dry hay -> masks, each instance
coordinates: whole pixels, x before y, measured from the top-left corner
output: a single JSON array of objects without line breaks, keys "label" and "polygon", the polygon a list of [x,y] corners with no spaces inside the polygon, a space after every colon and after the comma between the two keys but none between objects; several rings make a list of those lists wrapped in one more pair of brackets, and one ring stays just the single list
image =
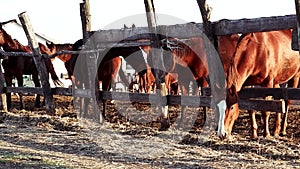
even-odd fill
[{"label": "dry hay", "polygon": [[[261,137],[257,140],[250,140],[250,125],[247,113],[241,112],[240,117],[234,126],[233,135],[234,139],[230,142],[219,140],[213,131],[205,132],[202,109],[191,109],[190,113],[195,111],[197,119],[194,126],[184,123],[183,127],[189,125],[187,129],[178,128],[166,131],[159,131],[159,118],[150,104],[134,104],[118,102],[114,104],[108,104],[108,110],[105,123],[101,126],[89,121],[82,121],[78,119],[71,103],[72,97],[55,96],[56,106],[56,116],[46,116],[44,108],[32,110],[33,102],[33,96],[25,96],[26,110],[18,110],[18,104],[14,96],[13,106],[17,108],[8,113],[0,112],[0,119],[0,168],[300,168],[300,117],[300,113],[296,107],[289,115],[288,136],[277,139],[271,139],[267,140]],[[171,113],[170,117],[171,123],[175,124],[180,112],[179,107],[169,107]],[[271,118],[271,131],[274,130],[274,118]],[[190,119],[188,112],[185,119]],[[261,122],[257,123],[261,129]],[[259,136],[263,131],[259,130]],[[259,112],[256,117],[260,118]]]}]

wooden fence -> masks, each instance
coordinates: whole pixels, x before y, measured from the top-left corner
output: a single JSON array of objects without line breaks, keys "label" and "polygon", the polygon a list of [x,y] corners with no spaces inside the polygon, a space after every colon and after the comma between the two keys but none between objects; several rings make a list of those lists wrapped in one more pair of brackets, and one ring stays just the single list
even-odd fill
[{"label": "wooden fence", "polygon": [[[149,27],[140,27],[129,29],[119,29],[92,31],[90,29],[90,21],[89,4],[88,0],[84,0],[84,2],[80,4],[84,38],[85,40],[93,34],[92,38],[99,48],[105,48],[115,46],[123,47],[128,46],[153,45],[156,39],[148,35],[149,31],[156,34],[171,35],[176,38],[183,39],[199,36],[207,35],[211,41],[214,41],[216,36],[240,33],[258,32],[287,29],[294,29],[293,45],[293,49],[299,49],[298,38],[299,32],[296,31],[299,26],[300,16],[299,14],[300,10],[299,6],[300,0],[295,0],[297,15],[277,16],[250,19],[230,20],[222,20],[215,22],[210,22],[207,16],[206,0],[197,0],[203,19],[203,23],[192,23],[172,25],[164,25],[156,26],[150,15],[148,21]],[[54,88],[50,89],[49,83],[44,74],[45,68],[41,68],[40,75],[42,82],[42,88],[18,87],[6,87],[2,85],[4,81],[2,72],[0,72],[0,92],[3,94],[12,92],[19,93],[43,94],[46,98],[46,111],[53,114],[54,108],[53,95],[62,95],[92,98],[98,100],[108,100],[112,99],[119,100],[128,100],[128,95],[131,102],[149,102],[150,98],[161,97],[164,102],[156,104],[161,104],[161,106],[178,104],[192,106],[205,106],[210,107],[212,98],[209,87],[203,90],[206,95],[200,97],[200,99],[195,99],[196,96],[175,96],[156,94],[147,94],[120,92],[116,93],[114,92],[100,91],[96,89],[88,89],[84,90],[76,89],[73,92],[71,88]],[[241,109],[264,110],[279,112],[285,112],[285,107],[283,99],[300,100],[300,89],[280,88],[273,89],[267,88],[245,88],[240,93],[241,99],[239,103]],[[25,13],[19,14],[19,16],[33,52],[33,54],[12,52],[8,53],[0,50],[0,55],[11,57],[22,55],[37,58],[42,57],[35,43],[35,39],[31,35],[33,30],[30,26],[30,22]],[[155,9],[151,0],[145,0],[146,11],[149,7]],[[89,76],[91,77],[91,72],[96,72],[96,65],[90,65]],[[51,56],[53,57],[62,53],[77,53],[74,51],[63,51]],[[274,100],[265,100],[261,98],[267,96],[273,96]],[[91,55],[87,55],[90,60],[89,64],[94,63],[91,58],[97,59]],[[2,103],[5,109],[4,97],[2,97]],[[154,10],[146,12],[155,14]],[[38,58],[35,64],[39,65]],[[143,42],[139,41],[143,38]],[[92,51],[85,51],[91,53]]]}]

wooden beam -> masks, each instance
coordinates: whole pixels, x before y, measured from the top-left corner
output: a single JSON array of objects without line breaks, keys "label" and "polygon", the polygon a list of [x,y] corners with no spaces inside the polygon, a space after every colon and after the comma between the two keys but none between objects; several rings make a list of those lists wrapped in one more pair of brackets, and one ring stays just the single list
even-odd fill
[{"label": "wooden beam", "polygon": [[80,10],[82,25],[82,30],[84,42],[84,44],[89,37],[90,37],[88,32],[91,32],[91,18],[90,9],[89,0],[83,0],[83,3],[80,3]]},{"label": "wooden beam", "polygon": [[42,88],[32,87],[6,87],[6,92],[9,93],[13,92],[14,93],[19,93],[34,94],[32,95],[37,94],[44,95],[43,90]]},{"label": "wooden beam", "polygon": [[[206,107],[211,107],[212,101],[210,96],[177,96],[169,95],[163,96],[162,100],[166,100],[165,102],[161,102],[158,95],[154,94],[124,92],[99,91],[99,97],[104,100],[113,100],[124,101],[137,102],[150,103],[150,99],[152,104],[157,104],[159,103],[163,105],[181,105],[195,107],[205,106]],[[239,105],[240,109],[249,110],[265,111],[280,112],[285,112],[284,106],[285,104],[283,100],[271,100],[257,99],[241,98],[239,101]],[[92,96],[91,91],[82,89],[76,89],[72,92],[72,88],[52,88],[53,95],[54,94],[81,97],[91,98]],[[3,91],[9,92],[20,93],[35,94],[39,94],[43,95],[43,91],[42,88],[28,87],[6,87]],[[299,101],[299,95],[300,89],[289,89],[288,88],[287,93],[291,98],[295,96]],[[269,92],[276,91],[272,89],[270,90],[266,89],[258,90],[260,91],[255,93],[258,93],[262,91],[267,91]],[[297,90],[296,94],[295,90]],[[254,90],[250,91],[253,92]]]},{"label": "wooden beam", "polygon": [[208,7],[210,6],[208,5],[206,0],[197,0],[198,5],[201,13],[203,24],[203,26],[204,32],[210,41],[214,44],[214,33],[212,28],[212,24],[210,20],[211,10],[213,8]]},{"label": "wooden beam", "polygon": [[[282,99],[287,100],[300,100],[300,88],[270,88],[260,87],[256,87],[254,88],[242,88],[242,89],[238,94],[240,99],[259,98],[263,98],[269,96],[274,96],[272,97],[276,100]],[[204,95],[206,96],[210,96],[211,94],[211,88],[209,87],[202,89]]]},{"label": "wooden beam", "polygon": [[[299,50],[300,48],[300,39],[299,41],[300,35],[300,30],[299,32],[300,28],[300,0],[295,0],[296,13],[297,21],[297,31],[293,31],[297,34],[293,34],[294,38],[293,37],[293,42],[297,45],[292,45],[294,50],[296,49]],[[296,35],[298,36],[295,36]]]},{"label": "wooden beam", "polygon": [[296,16],[294,15],[288,15],[284,16],[279,16],[265,17],[249,19],[230,20],[224,19],[214,23],[214,34],[217,35],[237,34],[240,33],[261,32],[287,29],[296,28],[297,24]]},{"label": "wooden beam", "polygon": [[[108,43],[107,47],[112,45],[110,44],[117,43],[121,44],[123,43],[135,41],[140,40],[151,39],[151,35],[148,27],[137,27],[133,29],[119,29],[101,30],[94,32],[92,38],[94,38],[96,43]],[[160,25],[156,27],[156,31],[157,35],[162,35],[163,38],[166,34],[170,37],[174,37],[182,39],[184,39],[197,36],[202,36],[203,34],[203,28],[199,26],[203,24],[187,23],[186,24],[166,25]],[[140,42],[143,43],[143,41]]]},{"label": "wooden beam", "polygon": [[[258,32],[296,28],[297,22],[296,15],[287,15],[285,16],[278,16],[255,18],[249,19],[229,20],[225,19],[218,21],[212,23],[213,30],[213,34],[217,36],[224,35],[241,33]],[[133,29],[120,29],[100,30],[93,33],[93,37],[97,43],[111,43],[115,43],[119,42],[122,43],[128,41],[134,41],[142,39],[150,39],[149,31],[147,27],[137,27]],[[157,26],[157,34],[166,35],[171,37],[175,37],[181,39],[186,39],[192,37],[198,36],[202,36],[204,31],[202,23],[185,23],[187,24],[165,25],[161,25]]]},{"label": "wooden beam", "polygon": [[263,88],[260,87],[256,88],[243,88],[239,93],[239,97],[242,98],[263,98],[269,96],[273,96],[274,99],[294,100],[300,100],[300,89],[298,88]]},{"label": "wooden beam", "polygon": [[[83,52],[80,57],[86,56],[86,59],[85,59],[87,67],[87,71],[88,81],[92,95],[92,112],[96,121],[102,123],[104,122],[104,118],[100,112],[99,108],[98,103],[100,103],[99,92],[99,85],[97,73],[97,67],[98,69],[97,61],[97,57],[98,53],[83,54]],[[84,47],[83,51],[87,50],[88,49],[95,50],[96,48],[95,44],[93,40],[94,39],[90,39],[91,33],[90,35],[91,29],[91,17],[89,0],[83,0],[83,3],[80,4],[80,14],[82,23],[83,37]],[[103,105],[103,114],[105,114],[105,102]],[[84,111],[86,115],[88,113],[86,109]],[[84,104],[88,104],[86,99]]]},{"label": "wooden beam", "polygon": [[249,110],[263,111],[267,111],[278,112],[285,113],[285,104],[284,100],[266,100],[260,99],[262,100],[254,99],[242,99],[240,100],[239,101],[239,107],[240,109]]},{"label": "wooden beam", "polygon": [[[155,14],[155,10],[153,0],[144,0],[145,7],[148,25],[148,27],[150,34],[150,41],[152,49],[151,50],[150,57],[152,61],[153,65],[152,64],[155,74],[155,78],[156,78],[155,82],[157,87],[156,89],[156,93],[158,96],[158,104],[157,104],[159,112],[161,115],[161,125],[160,129],[165,130],[169,128],[168,113],[168,107],[167,105],[163,105],[163,102],[167,102],[164,99],[167,94],[167,90],[166,85],[164,80],[165,78],[163,71],[165,72],[166,71],[163,63],[163,53],[162,55],[163,50],[161,46],[160,39],[157,29],[157,24]],[[164,34],[162,35],[166,35],[168,34]]]},{"label": "wooden beam", "polygon": [[35,37],[35,33],[34,32],[28,16],[27,17],[27,13],[23,12],[18,15],[21,22],[26,35],[32,52],[34,55],[33,59],[36,66],[41,80],[45,101],[46,110],[48,114],[54,114],[55,112],[54,102],[53,97],[50,86],[48,76],[49,78],[48,72],[47,70],[41,54],[40,51],[38,43]]}]

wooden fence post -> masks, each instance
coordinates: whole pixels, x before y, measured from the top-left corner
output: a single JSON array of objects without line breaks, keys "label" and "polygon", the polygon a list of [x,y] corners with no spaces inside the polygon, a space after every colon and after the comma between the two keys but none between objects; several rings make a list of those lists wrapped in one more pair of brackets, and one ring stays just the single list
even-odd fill
[{"label": "wooden fence post", "polygon": [[[97,72],[97,54],[95,53],[91,53],[83,56],[87,57],[86,58],[87,67],[89,80],[89,84],[92,96],[92,106],[93,112],[95,116],[92,117],[95,117],[101,123],[105,122],[104,121],[104,117],[100,114],[98,103],[100,103],[100,92],[98,79]],[[83,40],[84,44],[88,42],[87,48],[88,47],[89,49],[93,49],[96,47],[90,38],[91,26],[91,20],[90,7],[89,0],[84,0],[84,2],[80,4],[80,12],[82,24],[83,36]],[[105,114],[106,104],[104,100],[103,101],[103,115]],[[89,38],[89,43],[88,41]]]},{"label": "wooden fence post", "polygon": [[298,35],[297,33],[298,37],[297,35],[298,45],[298,49],[300,53],[300,0],[295,0],[296,13],[297,17],[297,29]]},{"label": "wooden fence post", "polygon": [[[155,11],[154,7],[153,0],[144,0],[145,7],[146,11],[148,26],[150,34],[152,51],[150,58],[151,56],[153,63],[154,68],[155,66],[156,82],[157,90],[156,94],[160,97],[162,98],[162,97],[167,95],[167,91],[166,86],[164,81],[164,77],[158,76],[158,74],[161,74],[161,70],[157,70],[163,67],[162,50],[160,40],[158,35],[157,34],[157,25],[155,15]],[[161,123],[161,130],[165,130],[169,128],[168,111],[168,106],[164,105],[163,106],[161,102],[157,105],[159,106],[158,110],[159,110],[162,116]]]},{"label": "wooden fence post", "polygon": [[33,57],[34,62],[37,68],[41,81],[45,100],[46,112],[49,114],[53,114],[55,113],[55,109],[53,97],[50,86],[48,76],[48,72],[42,57],[43,57],[41,53],[40,52],[39,46],[37,40],[36,40],[34,32],[28,16],[26,12],[23,12],[18,15],[28,40],[29,44],[30,47],[34,56]]},{"label": "wooden fence post", "polygon": [[[219,56],[215,51],[218,50],[218,43],[216,36],[214,35],[214,31],[210,19],[211,9],[208,4],[206,0],[197,0],[198,5],[202,16],[203,24],[204,31],[209,41],[204,41],[204,43],[206,54],[208,64],[209,74],[210,83],[212,99],[212,108],[216,108],[216,104],[218,104],[221,100],[225,100],[225,86],[226,82],[224,70],[222,63]],[[205,111],[205,120],[207,120],[207,113],[208,109],[206,106]],[[216,117],[215,121],[218,117],[219,113],[216,113],[217,109],[214,109]],[[209,119],[209,121],[213,121],[213,119]],[[206,37],[203,37],[204,40]]]},{"label": "wooden fence post", "polygon": [[[213,32],[212,25],[210,21],[211,10],[206,1],[207,0],[197,0],[198,5],[201,13],[203,23],[203,27],[205,35],[207,36],[211,43],[213,43],[215,46],[216,48],[217,43],[214,42],[216,42],[214,38]],[[207,114],[209,107],[203,107],[204,115],[204,121],[206,121],[207,115]],[[209,57],[211,56],[210,50],[206,50],[206,54],[208,58]],[[202,87],[201,90],[201,94],[203,94],[204,93]]]}]

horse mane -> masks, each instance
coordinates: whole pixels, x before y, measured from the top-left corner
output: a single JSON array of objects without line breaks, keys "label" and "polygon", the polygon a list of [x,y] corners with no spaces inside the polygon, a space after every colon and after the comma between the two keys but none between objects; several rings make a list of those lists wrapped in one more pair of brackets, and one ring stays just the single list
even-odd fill
[{"label": "horse mane", "polygon": [[5,43],[4,41],[4,44],[1,45],[7,45],[7,47],[10,47],[15,45],[14,42],[13,37],[12,39],[11,35],[8,34],[2,27],[1,25],[0,31],[2,32],[4,39]]},{"label": "horse mane", "polygon": [[239,38],[237,42],[237,45],[232,58],[231,59],[230,64],[227,71],[227,88],[229,88],[233,85],[235,85],[235,87],[237,87],[237,91],[241,90],[240,89],[238,86],[240,86],[238,79],[240,79],[240,75],[239,74],[236,66],[234,61],[236,61],[241,58],[237,58],[236,53],[237,52],[239,48],[243,47],[245,48],[246,44],[247,46],[250,40],[250,36],[253,36],[253,33],[248,33],[246,34],[242,34]]},{"label": "horse mane", "polygon": [[185,40],[184,42],[180,40],[174,38],[174,39],[171,40],[171,45],[169,46],[167,46],[171,52],[180,58],[182,58],[187,55],[193,55],[195,54],[195,50],[194,52],[192,48],[191,50],[189,43],[191,43],[191,40]]}]

